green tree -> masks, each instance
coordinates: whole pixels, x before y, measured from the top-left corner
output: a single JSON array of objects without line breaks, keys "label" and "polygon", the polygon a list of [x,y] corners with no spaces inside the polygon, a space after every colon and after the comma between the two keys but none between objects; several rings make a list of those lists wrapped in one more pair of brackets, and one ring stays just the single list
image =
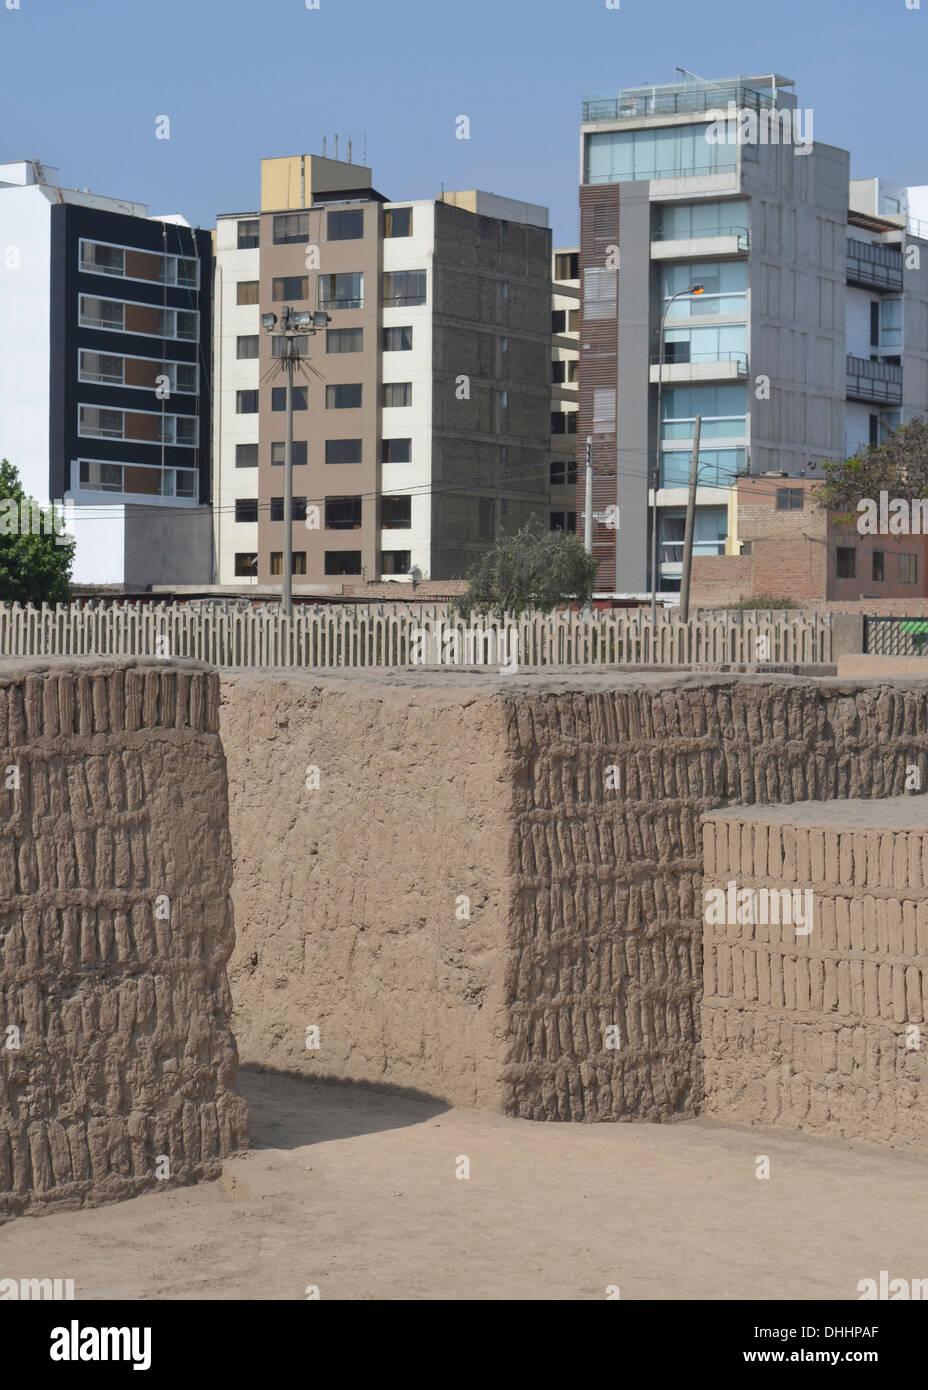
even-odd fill
[{"label": "green tree", "polygon": [[75,541],[55,534],[50,515],[46,510],[39,534],[34,534],[35,526],[30,524],[38,504],[26,494],[15,466],[4,459],[0,461],[0,601],[34,604],[68,602],[75,547]]},{"label": "green tree", "polygon": [[846,461],[825,464],[825,481],[815,493],[818,504],[828,510],[856,520],[858,502],[866,498],[877,501],[881,491],[886,491],[890,497],[908,500],[928,498],[928,421],[919,418],[890,432],[882,444],[868,446]]},{"label": "green tree", "polygon": [[499,541],[485,553],[470,574],[468,591],[453,602],[453,608],[467,620],[472,613],[517,616],[532,610],[544,613],[570,601],[587,604],[592,596],[597,564],[574,534],[549,530],[533,514],[520,531]]}]

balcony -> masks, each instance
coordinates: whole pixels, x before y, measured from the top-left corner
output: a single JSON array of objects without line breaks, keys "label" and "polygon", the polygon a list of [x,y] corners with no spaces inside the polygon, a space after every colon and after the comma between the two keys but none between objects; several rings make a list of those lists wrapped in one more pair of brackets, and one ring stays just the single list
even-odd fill
[{"label": "balcony", "polygon": [[688,238],[665,238],[659,231],[653,236],[651,244],[651,258],[655,260],[666,260],[677,259],[689,262],[703,258],[716,259],[724,257],[745,256],[750,250],[750,239],[748,228],[730,226],[721,228],[710,235]]},{"label": "balcony", "polygon": [[730,351],[713,354],[691,354],[687,360],[669,361],[665,353],[662,370],[658,355],[653,356],[650,371],[650,383],[677,384],[696,384],[712,382],[729,382],[746,380],[748,373],[748,361],[746,352]]},{"label": "balcony", "polygon": [[866,243],[850,237],[847,242],[846,275],[848,283],[879,292],[901,292],[903,285],[903,260],[901,250],[895,247]]},{"label": "balcony", "polygon": [[625,119],[638,120],[706,112],[719,109],[726,110],[729,102],[734,102],[738,108],[758,111],[776,106],[771,96],[739,84],[716,86],[688,84],[670,88],[648,87],[621,90],[612,97],[594,97],[583,102],[583,123],[612,122]]},{"label": "balcony", "polygon": [[874,361],[848,356],[846,364],[847,379],[846,386],[846,395],[849,400],[887,405],[902,405],[902,366],[879,361]]}]

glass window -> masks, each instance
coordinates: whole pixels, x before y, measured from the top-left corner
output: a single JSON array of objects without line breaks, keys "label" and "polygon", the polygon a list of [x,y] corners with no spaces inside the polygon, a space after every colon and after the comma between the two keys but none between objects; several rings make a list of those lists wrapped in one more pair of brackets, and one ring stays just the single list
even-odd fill
[{"label": "glass window", "polygon": [[411,525],[411,496],[391,496],[383,495],[381,503],[381,524],[383,529],[409,529]]},{"label": "glass window", "polygon": [[327,216],[327,241],[358,239],[363,238],[364,232],[364,213],[362,208],[346,210],[330,211]]},{"label": "glass window", "polygon": [[272,235],[274,245],[304,243],[309,241],[309,215],[307,211],[274,215],[273,220]]},{"label": "glass window", "polygon": [[552,310],[552,333],[559,334],[566,332],[566,310]]},{"label": "glass window", "polygon": [[248,499],[236,499],[235,504],[235,521],[241,523],[253,523],[258,521],[258,498],[250,498]]},{"label": "glass window", "polygon": [[120,439],[124,437],[124,415],[121,409],[109,409],[93,406],[79,406],[79,435]]},{"label": "glass window", "polygon": [[288,341],[292,343],[294,353],[299,356],[307,356],[309,351],[309,335],[296,335],[289,339],[283,336],[276,335],[271,337],[271,358],[279,358],[285,355],[284,346]]},{"label": "glass window", "polygon": [[425,270],[385,272],[383,278],[383,305],[400,307],[425,304],[426,300],[426,284],[427,274]]},{"label": "glass window", "polygon": [[381,554],[381,574],[388,575],[407,574],[411,566],[411,552],[407,550],[393,550],[389,551],[385,550]]},{"label": "glass window", "polygon": [[164,364],[166,368],[173,368],[174,389],[181,393],[196,394],[198,389],[197,374],[197,369],[194,364],[174,363],[172,364]]},{"label": "glass window", "polygon": [[325,501],[325,529],[360,529],[362,522],[362,499],[360,495],[327,497]]},{"label": "glass window", "polygon": [[[746,450],[742,449],[699,450],[698,481],[700,486],[713,487],[729,487],[737,475],[745,471]],[[689,486],[691,450],[664,450],[662,454],[661,486],[668,488]]]},{"label": "glass window", "polygon": [[325,464],[357,464],[362,462],[362,439],[344,439],[326,440],[325,447]]},{"label": "glass window", "polygon": [[259,283],[256,279],[251,281],[239,281],[237,284],[237,305],[257,305],[259,302]]},{"label": "glass window", "polygon": [[412,235],[412,226],[413,210],[410,206],[406,208],[386,209],[384,215],[384,238],[405,237]]},{"label": "glass window", "polygon": [[272,300],[276,302],[296,300],[304,300],[308,298],[308,276],[286,276],[284,277],[274,277],[272,283]]},{"label": "glass window", "polygon": [[554,278],[558,280],[575,280],[579,278],[579,252],[560,253],[555,256],[555,273]]},{"label": "glass window", "polygon": [[[291,512],[292,520],[306,521],[306,496],[294,496],[291,500]],[[272,497],[270,503],[270,520],[280,522],[284,521],[284,497]]]},{"label": "glass window", "polygon": [[260,244],[260,219],[242,219],[237,222],[237,249],[251,249],[258,248]]},{"label": "glass window", "polygon": [[[291,574],[306,575],[306,551],[292,551],[291,556]],[[283,575],[283,552],[270,552],[270,571],[272,575]]]},{"label": "glass window", "polygon": [[412,383],[384,383],[382,405],[387,408],[412,406]]},{"label": "glass window", "polygon": [[746,314],[747,264],[743,261],[726,262],[665,265],[662,269],[662,292],[665,308],[671,296],[684,292],[693,284],[701,284],[704,291],[701,295],[677,298],[669,308],[668,319],[716,314]]},{"label": "glass window", "polygon": [[872,580],[875,582],[883,582],[884,578],[884,552],[876,550],[872,553]]},{"label": "glass window", "polygon": [[856,574],[856,553],[854,548],[838,546],[836,550],[836,578],[854,579]]},{"label": "glass window", "polygon": [[330,385],[326,387],[326,409],[357,408],[362,405],[362,384],[357,383]]},{"label": "glass window", "polygon": [[917,582],[917,554],[904,553],[899,555],[898,559],[899,569],[899,583],[914,584]]},{"label": "glass window", "polygon": [[245,390],[236,392],[236,412],[242,414],[249,413],[257,413],[259,405],[259,394],[257,390]]},{"label": "glass window", "polygon": [[124,306],[121,302],[81,295],[80,300],[80,317],[82,326],[121,330],[124,325]]},{"label": "glass window", "polygon": [[560,459],[549,462],[549,482],[553,486],[575,485],[577,480],[577,468],[575,459]]},{"label": "glass window", "polygon": [[237,359],[248,359],[257,358],[259,354],[259,335],[237,335]]},{"label": "glass window", "polygon": [[234,571],[235,577],[256,577],[258,572],[258,557],[256,553],[235,553]]},{"label": "glass window", "polygon": [[360,326],[356,328],[339,328],[326,330],[326,353],[346,353],[359,352],[363,350],[363,330]]},{"label": "glass window", "polygon": [[324,275],[320,274],[318,278],[318,308],[328,310],[363,309],[363,272],[349,272]]},{"label": "glass window", "polygon": [[235,468],[245,468],[258,467],[258,443],[250,443],[248,444],[237,444],[235,447]]},{"label": "glass window", "polygon": [[381,462],[386,463],[407,463],[411,461],[412,447],[412,438],[391,438],[382,440],[382,447]]},{"label": "glass window", "polygon": [[748,231],[749,205],[745,199],[728,202],[722,201],[664,205],[661,212],[660,233],[662,239],[669,240],[711,237],[723,235],[744,234]]},{"label": "glass window", "polygon": [[673,178],[733,171],[737,168],[737,147],[735,143],[712,144],[706,138],[706,126],[701,123],[684,126],[623,131],[596,132],[586,136],[586,183],[599,184],[644,179]]},{"label": "glass window", "polygon": [[360,551],[326,551],[324,561],[324,571],[326,575],[360,575],[362,571],[362,557]]},{"label": "glass window", "polygon": [[727,325],[719,328],[705,327],[667,329],[664,338],[664,362],[669,363],[688,363],[734,361],[746,365],[746,325]]},{"label": "glass window", "polygon": [[[292,391],[294,411],[307,409],[307,400],[308,388],[304,386],[294,386]],[[272,392],[272,411],[282,412],[286,410],[286,387],[273,387]]]},{"label": "glass window", "polygon": [[662,436],[664,440],[692,439],[696,415],[702,415],[702,439],[744,436],[746,429],[747,394],[744,386],[726,385],[717,387],[665,388],[662,397]]},{"label": "glass window", "polygon": [[413,330],[411,326],[407,327],[384,327],[383,332],[383,351],[400,351],[411,350],[413,346]]},{"label": "glass window", "polygon": [[[292,444],[293,467],[304,466],[307,462],[307,442],[294,440]],[[271,446],[271,466],[285,466],[285,442],[273,442]]]},{"label": "glass window", "polygon": [[879,343],[882,348],[893,347],[902,347],[902,298],[882,298],[879,305],[880,319]]},{"label": "glass window", "polygon": [[804,499],[803,490],[798,488],[783,488],[777,489],[776,498],[776,510],[781,511],[802,510]]},{"label": "glass window", "polygon": [[82,380],[107,384],[124,384],[124,357],[83,350],[80,351],[80,376]]},{"label": "glass window", "polygon": [[125,275],[125,252],[122,248],[105,245],[95,242],[82,240],[80,244],[80,269],[87,272],[120,276]]}]

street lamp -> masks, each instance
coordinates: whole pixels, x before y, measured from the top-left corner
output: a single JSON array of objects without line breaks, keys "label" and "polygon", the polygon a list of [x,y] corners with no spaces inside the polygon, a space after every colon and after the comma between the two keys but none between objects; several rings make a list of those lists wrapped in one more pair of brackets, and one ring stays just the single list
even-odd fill
[{"label": "street lamp", "polygon": [[331,316],[323,311],[294,311],[288,306],[283,306],[279,323],[277,315],[272,312],[261,315],[261,324],[268,334],[281,340],[280,365],[287,375],[286,396],[286,422],[284,472],[284,532],[282,562],[282,613],[288,617],[292,616],[292,562],[293,428],[293,388],[294,368],[304,360],[299,345],[299,338],[313,335],[325,327]]},{"label": "street lamp", "polygon": [[664,337],[666,321],[670,307],[677,298],[704,294],[704,285],[696,283],[670,297],[664,309],[660,323],[658,392],[657,399],[657,422],[656,465],[653,477],[652,502],[651,571],[651,622],[656,626],[657,594],[657,559],[658,555],[657,532],[657,493],[659,485],[662,450],[662,424],[661,413],[664,357]]}]

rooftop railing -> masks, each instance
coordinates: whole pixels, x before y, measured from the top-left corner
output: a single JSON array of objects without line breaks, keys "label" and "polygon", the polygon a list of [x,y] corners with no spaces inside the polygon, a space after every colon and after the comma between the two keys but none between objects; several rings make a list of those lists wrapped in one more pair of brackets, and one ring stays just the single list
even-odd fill
[{"label": "rooftop railing", "polygon": [[646,89],[627,89],[620,91],[613,98],[591,98],[583,102],[583,122],[588,123],[626,119],[641,119],[725,109],[730,101],[740,109],[760,110],[777,106],[772,95],[739,85],[716,87],[688,86],[670,91],[650,91]]}]

